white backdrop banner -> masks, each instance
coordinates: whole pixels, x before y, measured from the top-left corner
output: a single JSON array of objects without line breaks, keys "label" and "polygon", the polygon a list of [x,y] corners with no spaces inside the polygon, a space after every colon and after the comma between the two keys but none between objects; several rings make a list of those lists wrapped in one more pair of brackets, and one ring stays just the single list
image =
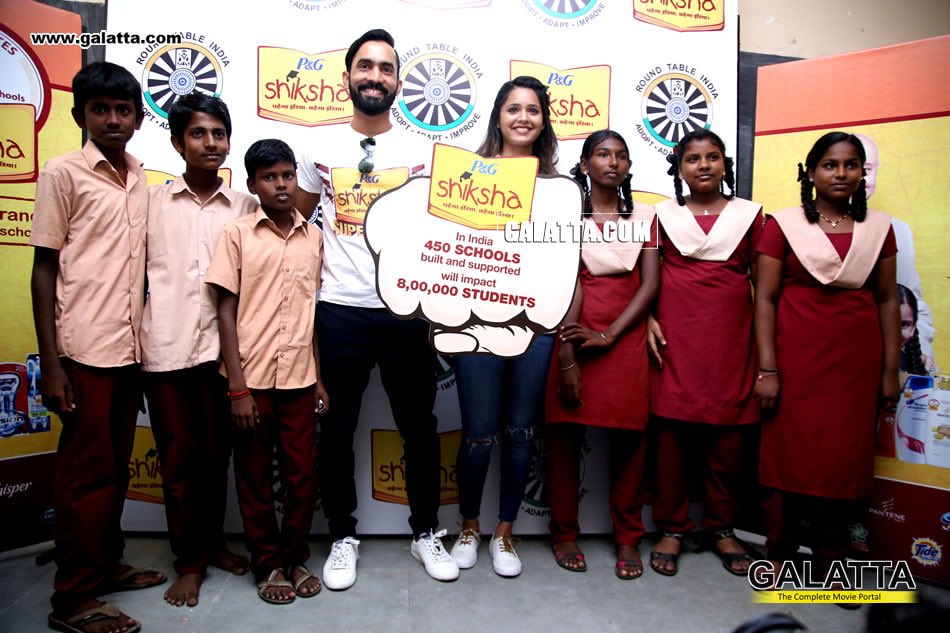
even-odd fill
[{"label": "white backdrop banner", "polygon": [[[143,83],[147,118],[128,148],[152,170],[151,181],[157,184],[183,171],[182,161],[169,142],[167,110],[177,97],[195,90],[221,97],[229,106],[233,122],[231,176],[233,187],[245,191],[242,158],[247,146],[261,138],[283,138],[298,154],[323,142],[329,126],[347,125],[352,110],[342,77],[344,52],[355,38],[371,28],[386,28],[395,38],[404,88],[391,109],[394,123],[437,142],[474,150],[482,140],[495,95],[501,84],[519,74],[534,75],[550,88],[552,121],[559,140],[559,172],[566,173],[576,163],[584,137],[608,126],[626,137],[633,162],[633,187],[651,200],[673,194],[665,157],[677,140],[692,129],[711,128],[724,138],[732,155],[736,150],[738,37],[736,0],[292,0],[238,5],[222,1],[193,2],[166,0],[159,10],[145,12],[135,0],[109,0],[108,29],[113,32],[181,33],[185,41],[178,45],[110,46],[106,58],[131,70]],[[368,534],[401,534],[408,530],[401,445],[377,374],[365,395],[356,441],[360,532]],[[130,468],[134,478],[123,524],[129,530],[164,530],[165,524],[151,435],[142,428]],[[440,390],[436,407],[443,446],[443,526],[458,521],[455,459],[460,423],[454,377],[447,362],[436,368]],[[608,532],[606,449],[601,433],[592,433],[585,449],[581,525],[587,532]],[[518,532],[546,533],[548,516],[543,452],[539,452],[524,498]],[[497,471],[482,500],[485,518],[497,514]],[[227,531],[241,532],[240,518],[232,498],[226,522]],[[326,532],[322,513],[317,511],[314,532]],[[225,24],[220,16],[241,13]]]}]

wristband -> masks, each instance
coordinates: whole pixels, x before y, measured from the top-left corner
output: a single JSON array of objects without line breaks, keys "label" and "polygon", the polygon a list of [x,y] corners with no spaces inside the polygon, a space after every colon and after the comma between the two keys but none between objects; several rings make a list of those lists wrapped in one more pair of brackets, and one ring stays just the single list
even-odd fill
[{"label": "wristband", "polygon": [[775,371],[760,372],[756,379],[757,382],[769,377],[778,377],[779,373],[776,369]]},{"label": "wristband", "polygon": [[236,401],[242,399],[251,395],[251,392],[249,388],[244,389],[239,391],[234,392],[228,391],[227,395],[231,401]]}]

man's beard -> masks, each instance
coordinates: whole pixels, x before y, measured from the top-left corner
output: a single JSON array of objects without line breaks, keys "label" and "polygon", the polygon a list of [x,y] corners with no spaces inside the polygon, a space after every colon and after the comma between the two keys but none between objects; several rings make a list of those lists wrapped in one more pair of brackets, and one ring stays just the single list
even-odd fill
[{"label": "man's beard", "polygon": [[[374,82],[365,82],[355,87],[351,82],[349,91],[354,108],[366,115],[371,116],[378,115],[390,109],[394,102],[396,97],[396,92],[388,93],[385,87],[382,83]],[[361,95],[360,90],[365,88],[376,89],[385,95],[381,98],[366,98]]]}]

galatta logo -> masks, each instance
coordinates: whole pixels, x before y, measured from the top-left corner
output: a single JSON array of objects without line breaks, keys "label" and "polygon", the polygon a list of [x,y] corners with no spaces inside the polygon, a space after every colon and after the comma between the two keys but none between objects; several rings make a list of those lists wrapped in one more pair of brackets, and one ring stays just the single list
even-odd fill
[{"label": "galatta logo", "polygon": [[748,571],[748,582],[757,593],[752,597],[756,603],[845,603],[916,602],[916,583],[907,561],[873,560],[834,560],[823,576],[815,574],[811,561],[801,562],[801,573],[793,562],[785,561],[777,569],[771,561],[759,560],[751,564]]}]

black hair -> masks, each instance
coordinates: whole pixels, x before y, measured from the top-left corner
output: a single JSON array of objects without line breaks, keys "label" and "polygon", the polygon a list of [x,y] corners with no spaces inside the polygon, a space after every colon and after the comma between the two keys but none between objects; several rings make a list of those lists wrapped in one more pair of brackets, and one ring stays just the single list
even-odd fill
[{"label": "black hair", "polygon": [[[724,141],[715,133],[707,129],[699,129],[687,133],[673,148],[666,158],[671,165],[667,173],[673,177],[675,194],[679,206],[685,206],[685,198],[683,194],[682,179],[678,176],[681,170],[682,160],[688,145],[694,141],[708,140],[718,147],[722,153],[725,167],[724,177],[720,184],[720,192],[724,199],[730,200],[736,196],[734,165],[734,160],[726,155],[726,147]],[[729,189],[729,194],[725,193],[723,182]]]},{"label": "black hair", "polygon": [[73,115],[81,114],[84,110],[86,103],[92,99],[105,97],[133,101],[137,120],[141,120],[144,116],[144,110],[141,85],[130,72],[121,66],[108,62],[101,61],[92,63],[79,70],[72,80],[73,103]]},{"label": "black hair", "polygon": [[[582,147],[580,156],[581,160],[589,161],[594,149],[601,143],[610,138],[616,139],[622,143],[629,158],[629,148],[624,138],[617,132],[609,129],[605,129],[594,132],[587,137]],[[629,217],[633,210],[634,203],[631,190],[632,174],[629,170],[626,178],[617,188],[617,208],[620,215],[625,218]],[[569,170],[574,179],[580,186],[583,192],[584,203],[583,210],[583,216],[589,216],[594,212],[590,198],[590,189],[588,183],[588,176],[582,173],[579,162]]]},{"label": "black hair", "polygon": [[[849,142],[857,151],[862,168],[866,162],[866,152],[860,140],[851,133],[839,131],[835,131],[824,134],[817,140],[807,155],[804,166],[799,162],[798,167],[798,180],[801,184],[801,203],[807,220],[811,223],[817,223],[820,217],[813,194],[814,184],[808,174],[808,170],[816,169],[821,159],[832,145],[842,142]],[[866,217],[867,207],[866,183],[863,176],[857,189],[852,195],[849,206],[849,213],[855,222],[862,222]]]},{"label": "black hair", "polygon": [[904,369],[912,374],[925,376],[929,373],[926,368],[922,359],[922,351],[919,340],[919,332],[916,326],[918,319],[918,303],[914,292],[905,286],[898,284],[897,287],[899,295],[899,304],[905,304],[909,306],[913,314],[915,329],[913,336],[902,346],[902,352]]},{"label": "black hair", "polygon": [[503,139],[499,125],[501,109],[513,88],[526,88],[534,91],[538,99],[542,112],[543,128],[532,148],[532,155],[539,159],[539,175],[556,175],[557,171],[554,165],[557,159],[557,140],[550,121],[550,102],[547,89],[537,78],[529,76],[518,76],[502,85],[497,93],[489,119],[485,138],[476,153],[484,157],[493,157],[499,155],[503,148]]},{"label": "black hair", "polygon": [[168,122],[171,135],[183,142],[185,133],[194,113],[201,112],[209,115],[219,120],[224,126],[229,141],[232,133],[232,125],[227,105],[219,98],[197,92],[193,92],[178,99],[168,109]]},{"label": "black hair", "polygon": [[347,73],[351,71],[354,58],[359,49],[367,42],[372,41],[381,41],[387,44],[393,49],[396,60],[396,75],[398,79],[400,68],[400,61],[398,53],[395,49],[394,39],[390,33],[383,29],[371,29],[365,33],[353,42],[348,49],[345,55],[345,63]]},{"label": "black hair", "polygon": [[281,162],[288,162],[296,168],[296,160],[292,149],[283,141],[276,139],[263,139],[255,142],[248,148],[244,158],[245,167],[250,180],[254,179],[258,168],[271,166]]}]

